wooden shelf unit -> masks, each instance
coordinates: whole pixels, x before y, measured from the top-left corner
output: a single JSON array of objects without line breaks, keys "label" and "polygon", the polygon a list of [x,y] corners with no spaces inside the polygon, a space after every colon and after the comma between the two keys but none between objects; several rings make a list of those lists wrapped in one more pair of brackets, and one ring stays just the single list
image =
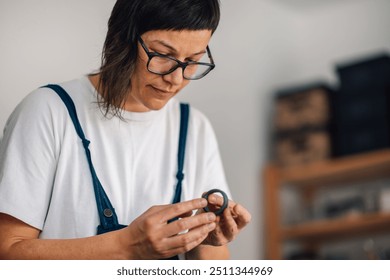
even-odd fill
[{"label": "wooden shelf unit", "polygon": [[373,233],[384,231],[390,232],[390,213],[380,213],[360,214],[339,218],[313,221],[291,226],[285,226],[281,224],[280,195],[281,188],[288,184],[298,189],[306,199],[311,199],[317,188],[337,186],[382,178],[390,177],[390,149],[336,159],[299,166],[284,168],[269,163],[265,168],[263,173],[265,206],[265,243],[267,259],[282,259],[282,250],[283,242],[290,240],[300,241],[303,245],[310,246],[329,240],[345,238],[354,235]]}]

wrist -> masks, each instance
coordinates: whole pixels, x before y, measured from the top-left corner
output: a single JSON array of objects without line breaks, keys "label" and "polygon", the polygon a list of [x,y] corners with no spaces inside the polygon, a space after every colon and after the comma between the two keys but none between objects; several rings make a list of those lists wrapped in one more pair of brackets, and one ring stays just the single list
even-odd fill
[{"label": "wrist", "polygon": [[191,250],[187,252],[186,252],[185,256],[187,260],[198,260],[207,259],[207,254],[205,254],[206,248],[207,247],[211,247],[208,245],[203,245],[201,244]]},{"label": "wrist", "polygon": [[230,254],[227,245],[221,246],[201,245],[199,245],[192,250],[186,253],[186,259],[191,260],[217,260],[228,259],[230,258]]},{"label": "wrist", "polygon": [[112,234],[114,239],[113,244],[115,244],[114,249],[115,253],[118,257],[118,259],[128,260],[132,260],[139,259],[135,253],[134,246],[133,242],[130,241],[134,239],[132,239],[131,236],[130,231],[128,227],[109,233]]}]

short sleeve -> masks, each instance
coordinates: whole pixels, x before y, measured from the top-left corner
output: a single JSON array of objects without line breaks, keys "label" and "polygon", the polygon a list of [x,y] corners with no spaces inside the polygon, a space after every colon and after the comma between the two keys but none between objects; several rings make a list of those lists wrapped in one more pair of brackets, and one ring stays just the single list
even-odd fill
[{"label": "short sleeve", "polygon": [[58,108],[58,97],[47,89],[39,89],[27,95],[15,109],[9,118],[6,124],[0,146],[0,212],[8,214],[15,217],[36,228],[42,229],[51,197],[54,175],[56,168],[57,149],[58,143],[56,143],[55,128],[56,124],[54,120],[55,113]]}]

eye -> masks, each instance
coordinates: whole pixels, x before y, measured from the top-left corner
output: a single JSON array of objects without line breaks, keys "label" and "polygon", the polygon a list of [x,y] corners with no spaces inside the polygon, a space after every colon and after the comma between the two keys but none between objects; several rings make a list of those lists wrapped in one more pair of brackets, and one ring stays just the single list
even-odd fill
[{"label": "eye", "polygon": [[188,62],[202,62],[205,58],[205,53],[200,53],[202,54],[198,54],[191,57],[185,60]]},{"label": "eye", "polygon": [[168,56],[172,56],[172,54],[169,50],[165,50],[161,48],[152,48],[151,46],[150,51],[156,53],[160,55]]},{"label": "eye", "polygon": [[193,58],[188,58],[190,59],[186,59],[186,62],[199,62],[199,59]]},{"label": "eye", "polygon": [[161,55],[165,56],[169,56],[167,55],[169,54],[161,51],[151,50],[151,52]]}]

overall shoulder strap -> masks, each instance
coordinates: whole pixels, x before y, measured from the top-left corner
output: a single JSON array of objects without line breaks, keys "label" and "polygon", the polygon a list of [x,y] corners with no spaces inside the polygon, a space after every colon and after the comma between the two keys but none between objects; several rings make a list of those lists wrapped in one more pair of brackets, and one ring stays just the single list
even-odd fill
[{"label": "overall shoulder strap", "polygon": [[[176,175],[177,181],[174,197],[172,203],[176,203],[180,202],[181,198],[182,188],[182,181],[184,177],[183,169],[184,165],[185,151],[187,135],[188,128],[189,114],[189,109],[190,109],[189,105],[184,103],[180,103],[180,123],[179,142],[177,158],[178,160],[178,170]],[[179,260],[179,257],[176,255],[168,259],[170,260]],[[169,223],[177,220],[179,218],[174,218],[170,220],[167,222]]]},{"label": "overall shoulder strap", "polygon": [[189,105],[184,103],[180,103],[180,126],[179,143],[177,159],[178,159],[178,170],[176,175],[177,181],[174,198],[172,203],[176,203],[180,202],[181,198],[182,186],[182,181],[184,177],[183,169],[184,163],[186,143],[188,126],[189,114]]},{"label": "overall shoulder strap", "polygon": [[56,92],[64,103],[68,111],[77,133],[82,142],[83,146],[85,150],[87,159],[89,166],[92,178],[95,196],[96,201],[99,215],[100,223],[98,230],[98,234],[110,231],[124,227],[126,227],[118,224],[117,216],[113,207],[98,178],[93,165],[89,148],[90,141],[86,138],[78,118],[76,109],[73,101],[66,91],[62,87],[58,85],[52,84],[48,84],[50,85],[43,86],[51,89]]}]

